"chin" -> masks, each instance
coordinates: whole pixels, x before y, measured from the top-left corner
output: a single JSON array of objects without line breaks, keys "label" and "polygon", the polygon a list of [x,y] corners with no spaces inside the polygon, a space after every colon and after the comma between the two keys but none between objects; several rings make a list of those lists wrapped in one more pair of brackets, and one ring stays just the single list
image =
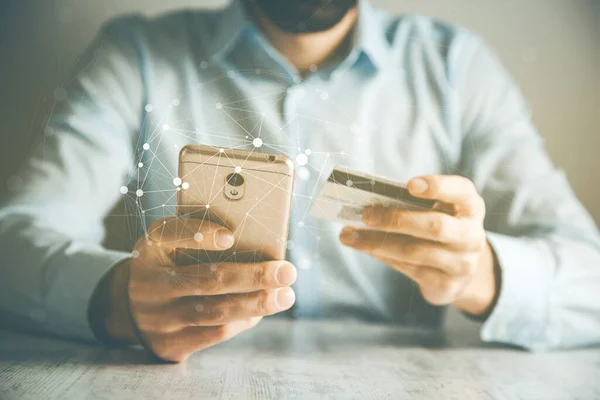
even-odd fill
[{"label": "chin", "polygon": [[349,11],[357,6],[357,0],[255,0],[254,3],[270,21],[283,30],[292,33],[311,33],[329,30],[339,23]]}]

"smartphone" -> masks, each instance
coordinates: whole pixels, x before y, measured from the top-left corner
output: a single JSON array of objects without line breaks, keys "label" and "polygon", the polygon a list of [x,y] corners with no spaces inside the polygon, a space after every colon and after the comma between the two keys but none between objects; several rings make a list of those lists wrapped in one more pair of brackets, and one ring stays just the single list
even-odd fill
[{"label": "smartphone", "polygon": [[176,264],[232,262],[257,262],[271,260],[284,260],[286,252],[291,209],[294,177],[294,162],[285,155],[199,145],[186,145],[181,150],[179,156],[179,178],[181,182],[177,194],[177,213],[178,217],[197,218],[218,223],[230,229],[234,233],[235,243],[231,249],[221,252],[187,249],[176,249]]}]

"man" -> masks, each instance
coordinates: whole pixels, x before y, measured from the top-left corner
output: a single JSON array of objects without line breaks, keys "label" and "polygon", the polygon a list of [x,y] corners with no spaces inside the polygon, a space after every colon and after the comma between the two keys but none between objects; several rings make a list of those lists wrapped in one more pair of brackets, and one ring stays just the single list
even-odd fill
[{"label": "man", "polygon": [[[1,259],[0,304],[4,314],[26,326],[65,336],[115,343],[139,343],[164,360],[178,361],[255,326],[263,316],[285,311],[296,317],[357,318],[440,327],[445,305],[451,305],[482,321],[481,338],[538,350],[588,344],[600,341],[600,240],[595,225],[573,195],[562,173],[551,165],[516,86],[481,40],[467,31],[420,17],[393,18],[372,8],[366,0],[252,0],[212,12],[181,12],[150,20],[130,16],[107,24],[87,53],[49,121],[44,140],[20,174],[28,185],[9,200],[0,213]],[[180,247],[220,250],[233,246],[231,231],[212,223],[174,217],[175,193],[182,187],[176,173],[178,150],[189,142],[288,153],[298,164],[288,262],[175,266],[172,249]],[[320,183],[335,163],[409,182],[411,194],[452,204],[454,214],[381,208],[366,209],[363,219],[373,230],[344,229],[306,216]],[[102,219],[123,196],[136,242],[131,253],[102,248]]]}]

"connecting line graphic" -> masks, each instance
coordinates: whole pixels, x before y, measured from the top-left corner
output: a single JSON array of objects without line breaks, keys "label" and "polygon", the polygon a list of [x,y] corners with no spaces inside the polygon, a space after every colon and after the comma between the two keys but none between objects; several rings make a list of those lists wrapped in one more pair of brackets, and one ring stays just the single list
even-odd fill
[{"label": "connecting line graphic", "polygon": [[[284,89],[234,98],[228,102],[218,96],[218,90],[213,92],[211,85],[218,85],[223,79],[234,80],[245,74],[267,75],[270,71],[250,69],[236,72],[235,76],[225,73],[189,88],[165,105],[146,104],[142,127],[137,138],[137,160],[131,169],[136,182],[135,192],[124,185],[120,190],[125,197],[126,213],[139,221],[139,226],[132,217],[127,219],[131,240],[136,240],[138,227],[147,232],[149,223],[158,218],[170,217],[182,224],[182,229],[188,229],[195,240],[200,243],[204,240],[197,225],[189,226],[186,217],[176,215],[174,200],[178,192],[202,185],[204,193],[211,193],[210,197],[203,200],[207,207],[223,192],[227,182],[218,182],[216,174],[210,177],[202,175],[203,168],[212,161],[221,164],[221,157],[226,157],[227,163],[235,167],[235,172],[247,174],[257,181],[270,186],[254,200],[236,227],[234,234],[251,222],[263,229],[266,235],[274,235],[274,230],[253,215],[253,211],[260,204],[267,209],[272,206],[264,200],[284,181],[268,182],[246,167],[249,157],[257,152],[282,153],[291,158],[295,165],[298,192],[292,194],[294,211],[291,217],[291,229],[301,230],[314,245],[306,246],[302,243],[294,243],[293,235],[285,246],[294,250],[300,268],[307,269],[318,264],[322,251],[338,245],[337,237],[340,227],[332,224],[309,224],[308,213],[323,182],[334,165],[359,162],[375,165],[371,153],[365,154],[360,147],[353,146],[356,137],[377,127],[348,112],[344,104],[335,101],[334,91],[315,88],[310,91],[300,86],[298,101],[320,101],[330,109],[334,119],[323,118],[324,112],[311,113],[304,109],[283,106],[284,102],[290,101],[291,91]],[[202,295],[201,287],[219,269],[228,274],[236,274],[240,271],[226,263],[235,256],[236,252],[217,256],[210,266],[210,273],[198,266],[195,273],[165,265],[165,278],[175,285],[194,283],[198,286],[196,295]],[[174,162],[182,146],[189,143],[207,144],[220,148],[250,150],[245,160],[231,160],[226,151],[216,152],[213,156],[194,166],[180,177]],[[189,98],[187,93],[198,89],[203,97],[214,97],[214,108],[200,110],[209,117],[199,120],[193,115],[187,115],[183,118],[175,118],[177,107],[184,107]],[[150,235],[156,238],[152,244],[158,252],[161,246],[174,244],[163,242],[166,226],[162,225],[147,233],[146,240],[150,242]],[[338,137],[350,134],[348,141],[335,143],[319,138],[329,131]],[[325,277],[325,284],[341,290],[341,283],[330,277]],[[366,308],[381,308],[376,299],[369,299]],[[208,213],[202,213],[200,221],[207,221]],[[200,301],[195,311],[200,312],[204,309]],[[250,253],[255,254],[263,249],[255,249]],[[306,141],[310,137],[318,140]]]}]

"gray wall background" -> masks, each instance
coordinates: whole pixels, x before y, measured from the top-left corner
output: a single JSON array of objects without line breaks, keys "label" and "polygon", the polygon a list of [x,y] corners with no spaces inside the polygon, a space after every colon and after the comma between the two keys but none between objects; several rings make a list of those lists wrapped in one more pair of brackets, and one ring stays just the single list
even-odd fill
[{"label": "gray wall background", "polygon": [[[467,27],[485,37],[499,55],[521,86],[534,111],[534,120],[546,141],[548,150],[555,163],[565,169],[579,197],[600,223],[600,157],[597,153],[600,148],[600,73],[600,0],[374,0],[375,4],[396,13],[417,13],[435,16]],[[150,15],[181,7],[220,6],[223,0],[113,0],[93,1],[71,0],[1,0],[0,8],[0,192],[20,187],[17,170],[22,158],[28,151],[53,103],[53,91],[66,78],[73,64],[104,20],[122,13],[139,12]]]}]

